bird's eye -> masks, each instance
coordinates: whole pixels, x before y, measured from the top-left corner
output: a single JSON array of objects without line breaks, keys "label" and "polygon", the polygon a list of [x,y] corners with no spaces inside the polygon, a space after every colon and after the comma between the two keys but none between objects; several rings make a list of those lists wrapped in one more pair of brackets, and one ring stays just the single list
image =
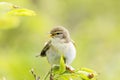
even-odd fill
[{"label": "bird's eye", "polygon": [[58,35],[61,33],[56,33]]}]

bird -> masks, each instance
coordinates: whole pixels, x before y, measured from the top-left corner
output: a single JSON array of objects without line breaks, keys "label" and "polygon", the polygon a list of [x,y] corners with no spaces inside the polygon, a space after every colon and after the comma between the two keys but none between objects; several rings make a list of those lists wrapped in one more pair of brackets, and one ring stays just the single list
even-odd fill
[{"label": "bird", "polygon": [[44,57],[46,56],[49,64],[50,63],[52,65],[60,65],[60,57],[63,56],[64,61],[66,65],[70,65],[72,63],[76,56],[76,49],[74,43],[74,42],[71,38],[69,32],[65,27],[61,26],[56,26],[58,27],[55,27],[49,32],[50,36],[50,40],[47,41],[45,45],[41,51],[40,56]]}]

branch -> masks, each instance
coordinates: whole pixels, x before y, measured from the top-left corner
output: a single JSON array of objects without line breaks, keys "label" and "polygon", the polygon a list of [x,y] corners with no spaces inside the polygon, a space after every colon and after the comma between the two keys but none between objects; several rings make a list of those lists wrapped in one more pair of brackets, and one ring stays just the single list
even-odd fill
[{"label": "branch", "polygon": [[36,73],[35,74],[33,67],[31,70],[32,75],[33,75],[35,80],[40,80],[40,76],[37,76]]}]

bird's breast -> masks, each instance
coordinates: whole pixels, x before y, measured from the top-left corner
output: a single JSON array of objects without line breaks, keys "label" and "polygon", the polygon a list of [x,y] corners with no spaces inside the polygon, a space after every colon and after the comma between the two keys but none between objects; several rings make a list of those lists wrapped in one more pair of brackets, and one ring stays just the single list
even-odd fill
[{"label": "bird's breast", "polygon": [[63,53],[63,54],[67,52],[69,48],[70,44],[71,43],[65,43],[61,41],[57,40],[53,40],[52,42],[52,46],[53,50],[57,51],[58,52]]},{"label": "bird's breast", "polygon": [[72,42],[65,43],[61,41],[57,40],[52,40],[51,44],[52,46],[51,47],[47,53],[47,57],[49,62],[53,64],[57,64],[58,63],[59,65],[59,60],[61,55],[63,55],[65,57],[67,65],[68,64],[70,64],[73,60],[75,58],[76,52],[75,48]]}]

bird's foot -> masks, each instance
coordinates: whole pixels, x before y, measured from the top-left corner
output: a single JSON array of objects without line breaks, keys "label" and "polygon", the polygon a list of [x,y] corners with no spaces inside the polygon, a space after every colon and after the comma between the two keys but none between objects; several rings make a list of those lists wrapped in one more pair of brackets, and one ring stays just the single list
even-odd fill
[{"label": "bird's foot", "polygon": [[70,71],[72,73],[76,70],[71,66],[67,65],[66,66],[66,70]]}]

